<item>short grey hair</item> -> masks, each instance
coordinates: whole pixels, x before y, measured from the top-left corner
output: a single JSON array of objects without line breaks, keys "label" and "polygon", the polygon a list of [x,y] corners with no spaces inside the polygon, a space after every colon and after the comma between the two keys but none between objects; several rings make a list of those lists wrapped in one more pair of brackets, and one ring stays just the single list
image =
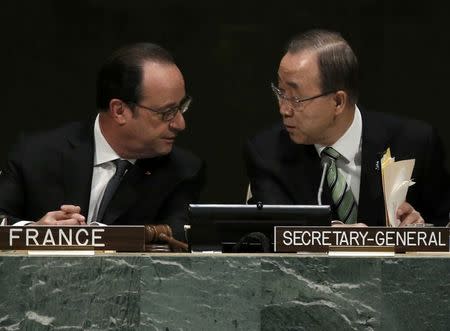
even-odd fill
[{"label": "short grey hair", "polygon": [[318,64],[320,72],[320,82],[322,92],[338,90],[343,90],[347,92],[350,102],[356,103],[358,99],[358,62],[357,58],[349,44],[339,33],[325,30],[310,30],[294,37],[290,40],[286,49],[286,53],[296,54],[305,51],[310,51],[317,52],[318,58]]}]

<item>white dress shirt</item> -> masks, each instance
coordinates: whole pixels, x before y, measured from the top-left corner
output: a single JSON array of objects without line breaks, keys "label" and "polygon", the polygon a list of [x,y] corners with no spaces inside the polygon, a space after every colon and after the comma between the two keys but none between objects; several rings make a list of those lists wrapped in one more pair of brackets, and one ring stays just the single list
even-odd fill
[{"label": "white dress shirt", "polygon": [[[354,117],[352,123],[345,133],[331,146],[333,148],[343,156],[336,161],[336,165],[338,169],[344,176],[348,185],[351,189],[357,204],[359,203],[360,181],[361,173],[362,131],[362,120],[360,111],[356,105],[355,108]],[[319,155],[326,146],[316,144],[315,147]]]},{"label": "white dress shirt", "polygon": [[[120,158],[108,143],[102,133],[99,124],[99,115],[96,116],[94,127],[94,164],[92,178],[91,190],[88,215],[86,221],[89,224],[95,221],[98,212],[99,206],[108,182],[113,176],[116,170],[115,164],[112,161]],[[34,222],[28,221],[19,221],[14,224],[14,226],[24,226]],[[134,159],[127,160],[133,164],[137,161]],[[101,223],[97,223],[98,225],[102,225]]]},{"label": "white dress shirt", "polygon": [[[94,164],[92,178],[91,190],[89,206],[89,211],[87,217],[87,222],[88,224],[96,220],[97,215],[100,203],[103,197],[107,184],[114,174],[116,170],[116,166],[112,161],[120,158],[120,157],[109,144],[101,132],[99,121],[99,115],[96,116],[94,127],[94,143],[95,141]],[[134,159],[127,160],[133,164],[137,161]]]}]

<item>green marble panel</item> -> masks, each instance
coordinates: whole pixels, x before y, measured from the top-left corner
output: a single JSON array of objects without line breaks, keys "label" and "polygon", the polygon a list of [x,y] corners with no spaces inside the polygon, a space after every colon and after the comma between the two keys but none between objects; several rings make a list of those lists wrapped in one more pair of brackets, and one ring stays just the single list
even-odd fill
[{"label": "green marble panel", "polygon": [[261,283],[260,260],[249,257],[232,257],[228,256],[208,257],[178,257],[174,258],[162,257],[155,257],[147,260],[142,271],[143,290],[142,292],[141,324],[149,329],[162,330],[260,330]]},{"label": "green marble panel", "polygon": [[330,330],[334,329],[343,330],[376,329],[380,324],[381,292],[380,269],[380,261],[375,259],[314,257],[290,258],[279,258],[263,259],[262,263],[265,305],[262,314],[262,330]]},{"label": "green marble panel", "polygon": [[36,257],[0,255],[0,330],[246,330],[448,330],[450,322],[450,257],[348,257],[273,255],[175,255],[127,254],[86,257]]},{"label": "green marble panel", "polygon": [[382,259],[382,283],[383,303],[381,309],[383,330],[450,330],[450,259],[446,258],[432,257],[427,258],[419,257]]},{"label": "green marble panel", "polygon": [[132,257],[123,258],[101,257],[2,257],[0,261],[0,287],[1,291],[0,310],[0,330],[52,330],[64,327],[65,330],[101,330],[112,329],[133,330],[139,325],[140,317],[140,289],[141,273],[140,258]]}]

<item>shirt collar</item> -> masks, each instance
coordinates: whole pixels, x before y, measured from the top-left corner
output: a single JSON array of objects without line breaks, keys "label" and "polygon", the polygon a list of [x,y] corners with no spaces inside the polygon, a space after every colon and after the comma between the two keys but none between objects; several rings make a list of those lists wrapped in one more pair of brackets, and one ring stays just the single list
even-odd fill
[{"label": "shirt collar", "polygon": [[[95,119],[94,130],[95,151],[94,160],[94,166],[96,166],[121,158],[113,149],[109,144],[104,136],[101,131],[99,121],[99,113]],[[134,159],[129,159],[127,160],[133,164],[137,161]]]},{"label": "shirt collar", "polygon": [[[355,157],[359,150],[362,134],[362,121],[361,114],[359,108],[355,105],[354,117],[352,123],[345,133],[331,146],[330,146],[338,152],[349,162],[355,159]],[[319,155],[326,146],[315,144],[315,147]]]}]

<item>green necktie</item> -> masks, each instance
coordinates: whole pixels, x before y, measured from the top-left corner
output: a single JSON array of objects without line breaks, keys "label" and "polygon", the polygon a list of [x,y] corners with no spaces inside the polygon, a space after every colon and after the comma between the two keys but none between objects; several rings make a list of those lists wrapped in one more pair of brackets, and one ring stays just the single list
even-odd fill
[{"label": "green necktie", "polygon": [[357,215],[357,205],[351,190],[348,185],[343,174],[339,172],[335,161],[342,155],[331,147],[326,147],[321,154],[322,159],[325,159],[329,165],[326,176],[328,184],[329,185],[335,209],[341,221],[349,224],[356,223]]}]

